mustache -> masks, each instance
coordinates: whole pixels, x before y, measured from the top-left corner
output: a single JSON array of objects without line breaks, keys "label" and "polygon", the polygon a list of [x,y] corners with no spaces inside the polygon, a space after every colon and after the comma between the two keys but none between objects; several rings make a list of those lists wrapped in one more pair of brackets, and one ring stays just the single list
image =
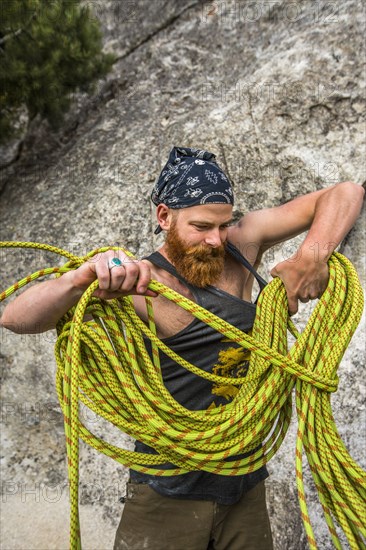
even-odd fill
[{"label": "mustache", "polygon": [[199,245],[193,246],[186,249],[185,254],[186,257],[190,257],[194,258],[198,260],[206,261],[215,258],[223,258],[225,254],[225,248],[224,244],[220,245],[219,247],[213,248],[206,245],[201,244]]}]

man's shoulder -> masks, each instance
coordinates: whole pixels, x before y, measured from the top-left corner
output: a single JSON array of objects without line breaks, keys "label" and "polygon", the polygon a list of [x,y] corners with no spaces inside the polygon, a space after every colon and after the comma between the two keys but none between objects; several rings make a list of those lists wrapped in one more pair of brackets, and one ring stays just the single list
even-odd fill
[{"label": "man's shoulder", "polygon": [[228,242],[234,245],[243,256],[253,265],[257,262],[260,251],[260,242],[259,235],[256,234],[255,228],[251,226],[254,222],[254,218],[250,220],[244,215],[237,223],[229,228],[228,233]]}]

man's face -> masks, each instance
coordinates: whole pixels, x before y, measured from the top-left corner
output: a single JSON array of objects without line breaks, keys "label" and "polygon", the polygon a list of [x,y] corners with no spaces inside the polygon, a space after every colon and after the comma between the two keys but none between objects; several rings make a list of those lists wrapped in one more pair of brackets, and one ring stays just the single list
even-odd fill
[{"label": "man's face", "polygon": [[225,252],[224,244],[227,238],[228,225],[231,221],[232,205],[215,204],[197,206],[172,212],[172,220],[167,233],[165,245],[166,252],[180,274],[191,284],[198,287],[203,287],[216,282],[219,278],[224,268]]}]

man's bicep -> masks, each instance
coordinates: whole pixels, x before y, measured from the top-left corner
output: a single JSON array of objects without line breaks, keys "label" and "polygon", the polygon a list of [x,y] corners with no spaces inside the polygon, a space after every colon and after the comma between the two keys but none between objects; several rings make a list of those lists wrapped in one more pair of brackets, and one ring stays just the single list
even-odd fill
[{"label": "man's bicep", "polygon": [[251,262],[255,262],[258,255],[274,245],[292,238],[305,231],[309,228],[314,217],[316,202],[321,195],[328,191],[329,188],[318,191],[294,199],[282,205],[271,208],[254,211],[245,215],[232,230],[230,240],[240,248],[245,248],[247,252],[246,255]]}]

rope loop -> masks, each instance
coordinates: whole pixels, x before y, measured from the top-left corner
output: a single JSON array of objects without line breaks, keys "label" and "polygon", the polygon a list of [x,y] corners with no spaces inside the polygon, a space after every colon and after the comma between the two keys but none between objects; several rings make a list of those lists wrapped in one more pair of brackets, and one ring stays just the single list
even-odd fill
[{"label": "rope loop", "polygon": [[[305,451],[334,546],[341,549],[335,523],[343,530],[351,549],[366,549],[366,474],[349,455],[337,431],[332,414],[329,394],[338,388],[338,367],[361,317],[363,308],[363,292],[353,265],[342,254],[334,253],[329,260],[329,284],[313,310],[303,332],[299,333],[289,317],[285,289],[280,279],[274,279],[261,293],[251,336],[245,333],[157,281],[152,280],[148,288],[172,301],[250,353],[249,370],[245,377],[233,378],[205,372],[183,359],[158,338],[154,320],[153,299],[146,297],[149,324],[145,324],[135,313],[131,296],[106,301],[94,297],[99,281],[91,284],[77,303],[58,323],[55,353],[57,365],[56,388],[64,416],[71,505],[71,549],[79,550],[81,546],[78,504],[79,464],[79,439],[127,467],[156,476],[169,476],[200,470],[222,475],[242,475],[259,469],[273,457],[282,443],[290,423],[292,411],[292,394],[295,394],[298,427],[296,447],[296,475],[301,513],[311,550],[317,548],[308,513],[304,488],[302,459]],[[163,384],[159,356],[161,350],[184,368],[210,381],[218,387],[228,385],[235,387],[234,398],[226,405],[206,410],[188,410],[176,401]],[[135,452],[115,446],[92,433],[79,418],[80,402],[122,431],[154,448],[156,455]],[[0,247],[45,249],[69,259],[62,267],[45,268],[26,277],[0,294],[0,301],[31,281],[50,274],[57,277],[107,250],[122,250],[129,255],[134,256],[121,247],[103,247],[79,257],[50,245],[24,242],[2,242]],[[296,338],[294,345],[288,350],[287,332]],[[151,339],[152,355],[147,354],[144,338]],[[163,466],[168,462],[175,466],[168,470]],[[245,452],[248,456],[238,459]]]}]

